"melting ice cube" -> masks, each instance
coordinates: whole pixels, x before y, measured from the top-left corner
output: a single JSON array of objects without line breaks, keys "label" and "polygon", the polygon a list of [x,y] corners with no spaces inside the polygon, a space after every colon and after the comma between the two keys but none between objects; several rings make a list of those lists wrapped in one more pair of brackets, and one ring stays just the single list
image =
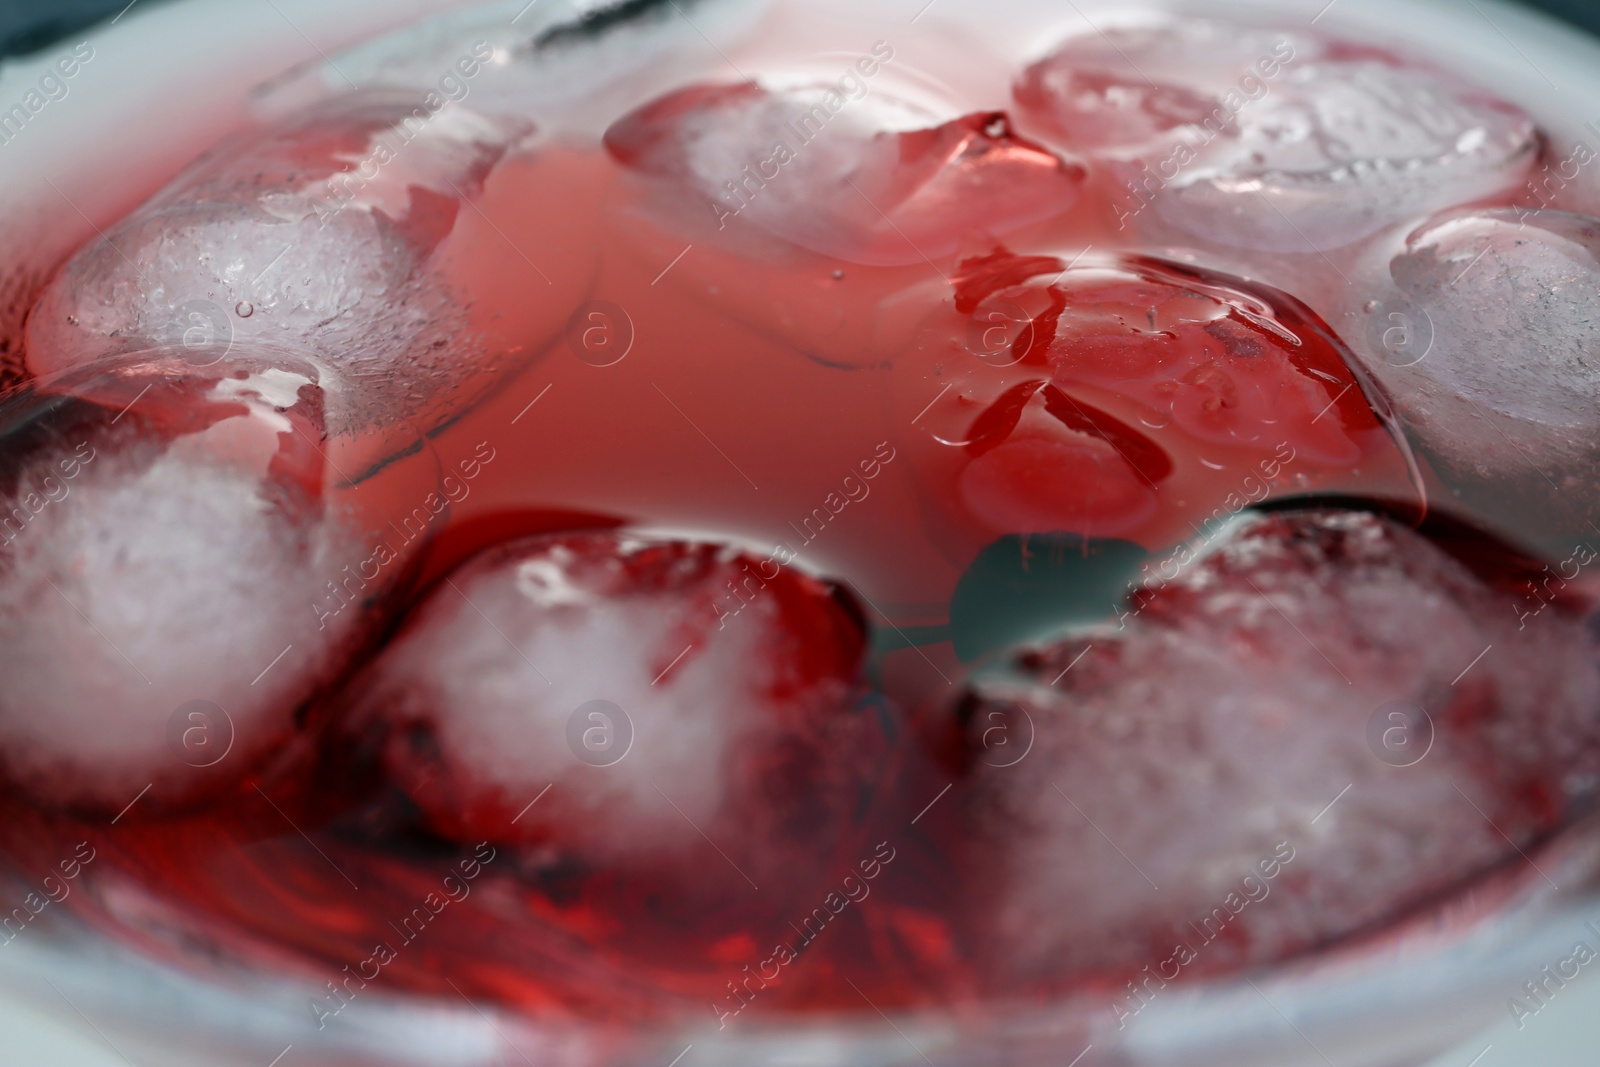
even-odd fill
[{"label": "melting ice cube", "polygon": [[36,383],[6,398],[0,413],[0,760],[11,775],[45,800],[115,811],[150,784],[149,804],[186,800],[252,767],[289,734],[296,707],[345,666],[345,659],[375,628],[436,523],[405,510],[436,488],[440,472],[428,452],[395,463],[361,485],[350,484],[339,468],[361,469],[357,455],[336,452],[324,438],[324,398],[311,367],[250,359],[237,352],[203,370],[168,352],[121,357]]},{"label": "melting ice cube", "polygon": [[[1600,725],[1592,714],[1600,687],[1592,640],[1575,618],[1554,614],[1521,631],[1510,602],[1432,544],[1394,523],[1360,512],[1305,511],[1240,518],[1212,538],[1151,563],[1119,622],[1027,649],[1009,667],[974,680],[964,705],[977,762],[977,786],[968,801],[969,870],[996,872],[976,923],[1003,978],[1157,965],[1186,943],[1206,970],[1260,962],[1360,929],[1514,854],[1502,832],[1521,845],[1548,828],[1571,794],[1600,764]],[[1025,757],[993,745],[996,729],[1033,738]]]},{"label": "melting ice cube", "polygon": [[75,366],[105,354],[164,344],[206,349],[236,341],[295,352],[336,373],[322,375],[324,389],[354,391],[361,403],[344,408],[362,427],[411,420],[428,430],[475,399],[476,373],[498,358],[471,336],[462,308],[468,301],[430,277],[428,264],[490,172],[527,129],[451,103],[434,113],[407,95],[357,94],[304,113],[269,132],[250,131],[198,161],[155,198],[77,253],[47,290],[29,319],[28,359],[35,374]]},{"label": "melting ice cube", "polygon": [[717,545],[601,533],[554,536],[505,544],[467,564],[415,610],[408,624],[356,686],[351,729],[383,737],[388,768],[438,831],[463,840],[491,840],[551,848],[568,862],[647,870],[676,881],[704,877],[701,861],[745,892],[740,873],[760,882],[763,873],[795,860],[795,841],[822,848],[841,824],[853,786],[872,773],[875,724],[846,706],[863,641],[860,626],[823,585],[784,566]]},{"label": "melting ice cube", "polygon": [[978,112],[947,121],[876,91],[848,97],[835,86],[806,85],[780,89],[747,83],[695,85],[664,96],[619,119],[604,135],[608,151],[628,168],[674,184],[699,224],[710,223],[716,231],[745,222],[807,249],[855,263],[896,266],[948,255],[974,234],[999,234],[1067,211],[1078,200],[1084,169],[1015,134],[1004,112]]},{"label": "melting ice cube", "polygon": [[1016,93],[1031,114],[1075,147],[1081,138],[1112,166],[1127,191],[1117,216],[1124,221],[1153,204],[1160,218],[1180,231],[1226,245],[1276,251],[1312,251],[1342,247],[1402,220],[1513,188],[1537,156],[1540,137],[1533,121],[1517,108],[1447,74],[1371,48],[1306,38],[1303,33],[1188,22],[1074,37],[1027,71]]},{"label": "melting ice cube", "polygon": [[1373,290],[1382,296],[1364,305],[1350,334],[1360,343],[1372,372],[1388,387],[1418,444],[1465,500],[1523,533],[1540,536],[1594,533],[1585,523],[1597,517],[1595,468],[1600,459],[1600,356],[1600,219],[1548,209],[1524,213],[1508,209],[1448,214],[1417,229],[1389,265],[1389,276]]}]

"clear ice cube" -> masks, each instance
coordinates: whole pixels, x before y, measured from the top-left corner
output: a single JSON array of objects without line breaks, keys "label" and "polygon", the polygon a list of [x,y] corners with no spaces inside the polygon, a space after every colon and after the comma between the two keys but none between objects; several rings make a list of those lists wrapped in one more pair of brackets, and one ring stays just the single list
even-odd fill
[{"label": "clear ice cube", "polygon": [[498,360],[469,329],[467,294],[453,292],[430,272],[430,260],[491,171],[528,129],[452,103],[433,113],[410,95],[354,94],[314,108],[264,134],[253,130],[202,158],[144,206],[89,244],[64,266],[29,318],[28,361],[38,375],[82,364],[99,356],[162,344],[209,350],[236,342],[298,354],[335,373],[321,375],[324,389],[352,391],[361,401],[341,407],[363,428],[409,420],[426,430],[442,423],[473,400],[479,371]]},{"label": "clear ice cube", "polygon": [[1306,252],[1340,248],[1406,219],[1514,188],[1537,157],[1540,139],[1533,120],[1516,107],[1444,73],[1380,51],[1288,31],[1189,21],[1075,36],[1028,70],[1015,90],[1028,115],[1075,149],[1079,144],[1108,164],[1123,188],[1118,220],[1140,217],[1146,208],[1179,233],[1224,245],[1271,251]]},{"label": "clear ice cube", "polygon": [[746,223],[809,250],[850,262],[884,266],[916,263],[950,254],[974,236],[1002,234],[1067,210],[1077,200],[1085,170],[1016,134],[1003,112],[981,112],[944,120],[920,107],[897,100],[856,78],[859,94],[841,92],[841,85],[807,84],[774,89],[755,82],[695,85],[664,96],[617,120],[604,135],[608,151],[627,168],[672,183],[696,226],[713,223],[716,231]]}]

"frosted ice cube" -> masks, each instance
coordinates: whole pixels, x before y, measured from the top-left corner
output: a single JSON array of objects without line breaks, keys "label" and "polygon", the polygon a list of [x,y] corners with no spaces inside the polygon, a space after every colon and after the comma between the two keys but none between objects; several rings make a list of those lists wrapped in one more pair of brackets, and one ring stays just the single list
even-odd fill
[{"label": "frosted ice cube", "polygon": [[1507,209],[1449,214],[1418,228],[1388,266],[1394,285],[1380,282],[1350,331],[1372,371],[1387,387],[1418,445],[1470,503],[1546,537],[1557,532],[1591,534],[1582,520],[1593,517],[1600,449],[1600,347],[1600,221],[1586,215],[1547,210],[1520,212]]},{"label": "frosted ice cube", "polygon": [[210,349],[240,342],[300,353],[339,373],[322,377],[325,389],[354,391],[362,401],[349,409],[363,426],[410,419],[429,429],[477,398],[462,392],[482,387],[475,374],[498,358],[468,331],[466,294],[452,293],[429,274],[429,262],[489,173],[527,129],[451,103],[434,113],[409,96],[361,93],[322,105],[267,132],[248,131],[204,157],[149,202],[69,260],[29,317],[29,368],[40,374],[157,343]]},{"label": "frosted ice cube", "polygon": [[[412,494],[388,495],[404,480],[419,500],[440,477],[426,450],[359,486],[347,484],[338,467],[358,468],[359,457],[325,441],[323,396],[310,366],[248,359],[237,352],[204,370],[171,353],[121,357],[26,386],[0,407],[0,766],[40,799],[115,812],[151,784],[147,805],[187,801],[254,766],[290,733],[294,712],[374,628],[435,524],[423,523],[409,540],[386,526],[391,519],[404,526]],[[379,554],[369,536],[381,529],[392,551]]]},{"label": "frosted ice cube", "polygon": [[1390,267],[1394,280],[1415,303],[1427,309],[1433,322],[1433,353],[1416,365],[1444,388],[1500,415],[1552,429],[1593,433],[1600,423],[1600,372],[1594,367],[1600,354],[1600,325],[1593,316],[1600,293],[1600,219],[1566,212],[1536,211],[1525,215],[1505,210],[1459,215],[1433,222],[1413,233]]},{"label": "frosted ice cube", "polygon": [[385,738],[385,762],[437,831],[465,839],[554,846],[558,854],[588,864],[693,868],[684,856],[698,856],[725,872],[727,857],[756,882],[777,863],[794,860],[784,841],[826,842],[840,824],[852,786],[873,771],[874,724],[846,707],[863,641],[860,626],[820,582],[725,546],[601,533],[554,536],[500,545],[462,568],[415,610],[406,627],[356,685],[351,729]]},{"label": "frosted ice cube", "polygon": [[[1009,667],[973,682],[966,705],[975,749],[989,730],[1031,722],[1034,743],[1023,759],[982,760],[968,808],[972,871],[999,871],[978,923],[1003,977],[1155,966],[1185,940],[1208,969],[1263,962],[1377,922],[1515,854],[1503,835],[1525,846],[1600,767],[1599,681],[1592,640],[1575,618],[1554,614],[1521,631],[1508,600],[1417,534],[1367,513],[1311,511],[1237,519],[1215,539],[1149,568],[1145,586],[1128,599],[1120,630],[1114,624],[1026,651]],[[1260,863],[1276,856],[1282,871],[1265,878]]]}]

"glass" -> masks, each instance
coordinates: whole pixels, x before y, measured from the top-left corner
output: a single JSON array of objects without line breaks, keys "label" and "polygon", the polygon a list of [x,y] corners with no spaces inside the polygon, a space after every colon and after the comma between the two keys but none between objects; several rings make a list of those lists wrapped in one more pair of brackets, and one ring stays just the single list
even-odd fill
[{"label": "glass", "polygon": [[[241,1062],[267,1062],[293,1044],[295,1056],[320,1056],[328,1062],[504,1062],[549,1051],[580,1062],[665,1063],[692,1054],[695,1062],[817,1062],[876,1064],[929,1060],[941,1064],[993,1062],[1002,1054],[1018,1062],[1187,1063],[1401,1062],[1420,1059],[1460,1036],[1458,1028],[1500,1009],[1526,980],[1570,957],[1572,938],[1584,936],[1582,916],[1592,911],[1595,846],[1592,822],[1579,820],[1539,848],[1526,865],[1513,858],[1502,869],[1399,923],[1273,967],[1251,970],[1247,981],[1226,975],[1144,986],[1145,996],[1095,989],[1067,994],[1042,1007],[985,1005],[981,1011],[896,1012],[893,1024],[869,1010],[836,1008],[793,1023],[770,1017],[727,1029],[713,1011],[698,1025],[618,1033],[604,1025],[542,1021],[492,1009],[482,986],[458,996],[440,988],[426,1003],[363,993],[345,1004],[327,1000],[323,970],[294,961],[285,975],[241,963],[213,923],[215,911],[171,908],[172,901],[107,875],[97,891],[94,912],[116,917],[111,925],[137,929],[146,950],[197,971],[202,977],[145,962],[70,924],[47,939],[30,930],[5,951],[17,975],[51,974],[91,1018],[103,1020],[140,1014],[151,1004],[180,1002],[188,1034],[185,1050],[163,1050],[163,1057],[192,1056],[195,1062],[216,1062],[223,1054]],[[599,228],[634,257],[628,298],[619,302],[605,287],[552,295],[549,306],[527,302],[511,327],[470,318],[447,327],[453,331],[505,329],[504,343],[522,335],[540,337],[544,351],[511,354],[506,378],[461,392],[462,408],[402,407],[403,419],[419,418],[443,467],[465,487],[466,462],[486,463],[470,433],[494,422],[510,427],[538,412],[544,389],[582,381],[573,374],[634,365],[650,351],[639,335],[663,314],[643,301],[687,299],[679,285],[709,290],[711,314],[739,326],[742,336],[773,348],[774,318],[798,338],[806,359],[770,352],[769,377],[755,376],[730,383],[723,396],[689,395],[710,407],[738,408],[742,391],[786,392],[798,398],[816,395],[825,376],[871,363],[876,348],[858,343],[869,329],[899,344],[914,344],[926,326],[929,296],[908,284],[866,294],[856,306],[802,292],[776,311],[761,299],[777,280],[752,271],[744,277],[736,254],[706,243],[692,260],[693,249],[660,241],[661,231],[627,219],[595,218],[591,190],[679,166],[680,161],[651,154],[661,149],[646,123],[642,133],[611,127],[612,156],[628,160],[635,174],[624,175],[555,153],[521,166],[517,186],[546,188],[572,210],[531,244],[504,240],[503,228],[519,197],[506,189],[482,189],[475,214],[458,214],[457,223],[478,230],[450,263],[464,290],[511,302],[536,286],[542,263],[561,262],[567,269],[542,283],[554,289],[570,278],[588,278],[588,230]],[[599,63],[552,54],[549,63],[497,72],[498,50],[485,59],[470,51],[480,26],[494,26],[495,43],[561,23],[555,14],[507,9],[484,15],[458,14],[450,21],[356,49],[274,85],[254,101],[260,115],[285,115],[345,77],[360,83],[434,87],[443,95],[485,110],[520,93],[536,93],[558,102],[539,121],[591,136],[623,107],[604,87],[610,75]],[[741,214],[765,235],[753,243],[773,236],[818,254],[875,268],[924,269],[923,257],[961,256],[959,244],[942,247],[940,223],[956,212],[1024,227],[1060,199],[1083,195],[1084,172],[1056,166],[1015,139],[1006,125],[950,123],[939,128],[953,151],[969,152],[972,145],[1002,144],[1011,168],[1009,195],[991,201],[947,192],[922,213],[910,208],[887,226],[846,198],[827,201],[819,217],[785,210],[780,187],[760,185],[759,175],[789,164],[772,155],[754,161],[759,179],[742,178],[745,195],[721,201],[721,213],[705,212],[698,224],[719,233]],[[1495,7],[1487,29],[1477,16],[1424,4],[1388,6],[1378,13],[1349,2],[1320,15],[1317,25],[1357,37],[1390,36],[1426,41],[1446,67],[1471,71],[1472,78],[1524,107],[1560,138],[1581,138],[1571,87],[1557,95],[1552,85],[1585,86],[1592,78],[1592,44],[1559,34]],[[970,447],[975,428],[962,405],[986,406],[1009,394],[1048,406],[1055,395],[1019,370],[1048,305],[1050,287],[1019,285],[977,296],[967,316],[976,331],[958,332],[983,369],[948,395],[909,389],[858,399],[847,415],[871,422],[880,406],[905,424],[927,419],[938,448],[920,441],[905,458],[928,483],[947,476],[940,448]],[[1221,272],[1193,285],[1209,285],[1206,308],[1178,310],[1179,321],[1230,321],[1248,314],[1294,323],[1292,311],[1238,279],[1254,271],[1273,271],[1274,289],[1291,291],[1331,318],[1339,300],[1317,281],[1323,266],[1290,259],[1299,240],[1322,247],[1364,226],[1389,224],[1382,218],[1335,218],[1311,238],[1262,211],[1243,226],[1187,235],[1207,248],[1206,269]],[[939,624],[938,610],[920,592],[953,566],[947,557],[970,551],[974,539],[998,531],[962,529],[962,513],[939,514],[947,494],[932,493],[905,506],[934,511],[932,547],[923,558],[907,557],[893,603],[877,588],[857,591],[871,603],[882,602],[901,637]],[[1014,4],[1001,20],[975,6],[943,0],[925,13],[883,13],[882,19],[927,20],[955,56],[961,33],[936,27],[960,27],[1002,55],[1016,49],[1034,57],[1078,16],[1033,4]],[[1415,458],[1384,429],[1394,413],[1379,411],[1368,425],[1335,409],[1349,440],[1329,438],[1319,411],[1305,410],[1295,454],[1362,448],[1365,476],[1380,483],[1406,507],[1421,478]],[[1133,465],[1149,481],[1162,481],[1162,447],[1141,442],[1183,440],[1188,450],[1205,440],[1206,423],[1153,408],[1147,420],[1108,399],[1104,409],[1078,407],[1076,415],[1051,415],[1147,460]],[[1399,372],[1414,364],[1412,348],[1422,344],[1413,310],[1387,292],[1360,307],[1356,339]],[[681,402],[689,376],[675,384],[669,367],[651,385],[667,403],[659,414],[687,444],[661,430],[662,450],[684,468],[680,493],[705,482],[707,468],[686,458],[704,435]],[[1085,535],[1108,540],[1148,528],[1150,503],[1140,482],[1131,479],[1114,504],[1085,517],[1065,502],[1047,521],[1078,524]],[[546,483],[549,494],[588,522],[624,512],[643,490],[641,482],[601,482],[576,476]],[[747,521],[733,492],[719,487],[693,499],[657,505],[650,517],[658,527],[729,526]],[[701,18],[692,12],[695,23],[677,37],[644,37],[635,45],[637,61],[664,90],[709,69],[698,59],[681,64],[674,52],[694,44]],[[1170,276],[1133,263],[1089,260],[1102,274],[1074,274],[1063,286],[1081,307],[1118,285],[1166,284]],[[755,5],[705,20],[712,41],[730,49],[727,61],[742,67],[773,61],[771,44],[740,50],[741,35],[758,16]],[[1380,721],[1374,748],[1404,765],[1418,718],[1402,707]],[[1565,518],[1491,495],[1473,505],[1510,525],[1527,522],[1533,535]],[[994,482],[972,490],[966,504],[995,518],[1000,529],[1016,523],[1017,501]],[[232,330],[267,321],[271,306],[250,293],[232,293],[217,305]],[[893,463],[843,432],[836,452],[806,457],[809,463],[839,460],[849,472],[866,456]],[[952,66],[952,76],[972,82],[929,89],[917,105],[931,110],[940,93],[990,93],[979,73]],[[849,571],[848,553],[821,540],[827,517],[796,533],[807,544],[816,539],[830,569]],[[441,548],[441,559],[458,559],[504,533],[478,528]],[[827,38],[828,15],[819,10],[796,30],[796,53]],[[97,981],[82,961],[117,959],[141,980]],[[1269,461],[1247,447],[1214,441],[1217,465]],[[1412,203],[1397,195],[1380,205],[1404,218],[1425,217],[1438,205]],[[178,303],[177,325],[216,330],[208,311]],[[73,848],[54,858],[30,854],[30,862],[66,873],[63,863],[94,866]],[[130,1048],[161,1047],[170,1040],[162,1022],[140,1037],[127,1028]],[[1308,487],[1332,496],[1366,487],[1331,476]],[[502,506],[515,499],[503,483],[479,482],[478,508],[491,493]],[[519,515],[515,531],[560,527],[560,517]],[[1135,195],[1124,207],[1139,225],[1154,225],[1161,207],[1144,214],[1144,201]],[[257,860],[263,880],[294,866],[284,854]],[[593,93],[609,102],[591,114],[575,106],[571,117],[562,108]],[[925,795],[937,802],[937,775],[913,767],[911,781],[933,786]],[[12,830],[26,847],[53,839],[21,825]],[[748,474],[729,458],[728,483],[744,494]],[[899,318],[877,313],[886,294],[909,310]],[[1448,195],[1449,202],[1468,200],[1482,192],[1467,181]],[[447,167],[424,179],[439,185],[465,179]],[[1518,42],[1532,60],[1500,49],[1502,31]],[[325,355],[319,374],[339,371],[342,351]],[[891,191],[870,184],[875,178],[870,166],[857,174],[875,197]],[[658,93],[630,84],[628,101],[649,99]],[[331,884],[344,869],[332,860],[321,873]],[[839,308],[845,328],[830,330],[826,315]],[[921,817],[919,801],[906,800],[905,820]],[[235,920],[258,921],[266,914],[247,907]],[[1508,127],[1490,133],[1514,142],[1518,131]],[[1185,476],[1199,484],[1208,476],[1195,466]],[[1083,11],[1097,19],[1111,12],[1086,4]],[[299,839],[284,831],[282,848],[299,847]],[[1064,259],[1048,266],[1064,275],[1073,268]],[[1072,131],[1077,139],[1097,136],[1093,127]],[[338,1025],[325,1025],[334,1004],[339,1004]],[[182,346],[184,332],[157,339]],[[1003,766],[1012,756],[1003,749],[991,766]],[[471,76],[456,63],[489,68]],[[1230,190],[1215,183],[1210,196],[1225,197]],[[1077,385],[1092,390],[1096,384],[1087,374]],[[650,426],[642,406],[629,412]],[[1216,210],[1217,203],[1204,200],[1195,210]],[[1368,383],[1340,380],[1339,385],[1366,388]],[[877,12],[849,12],[864,22]],[[1278,202],[1292,209],[1294,190]],[[407,444],[418,434],[405,421]],[[384,457],[407,448],[384,447]],[[1083,475],[1093,483],[1100,466]],[[715,425],[743,425],[720,417]],[[854,276],[818,282],[854,282]],[[779,479],[800,474],[782,468]],[[1405,736],[1391,745],[1394,729]],[[426,578],[444,572],[442,562]],[[47,327],[42,317],[30,330]]]}]

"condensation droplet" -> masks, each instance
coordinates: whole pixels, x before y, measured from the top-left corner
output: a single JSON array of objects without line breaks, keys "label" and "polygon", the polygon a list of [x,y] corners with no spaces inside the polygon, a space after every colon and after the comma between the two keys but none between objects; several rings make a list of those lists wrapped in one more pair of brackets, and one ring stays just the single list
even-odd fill
[{"label": "condensation droplet", "polygon": [[834,280],[843,280],[845,276],[844,270],[840,269],[834,269],[831,275]]},{"label": "condensation droplet", "polygon": [[240,301],[236,306],[235,310],[237,315],[242,318],[247,318],[251,316],[255,310],[253,304],[248,301]]}]

